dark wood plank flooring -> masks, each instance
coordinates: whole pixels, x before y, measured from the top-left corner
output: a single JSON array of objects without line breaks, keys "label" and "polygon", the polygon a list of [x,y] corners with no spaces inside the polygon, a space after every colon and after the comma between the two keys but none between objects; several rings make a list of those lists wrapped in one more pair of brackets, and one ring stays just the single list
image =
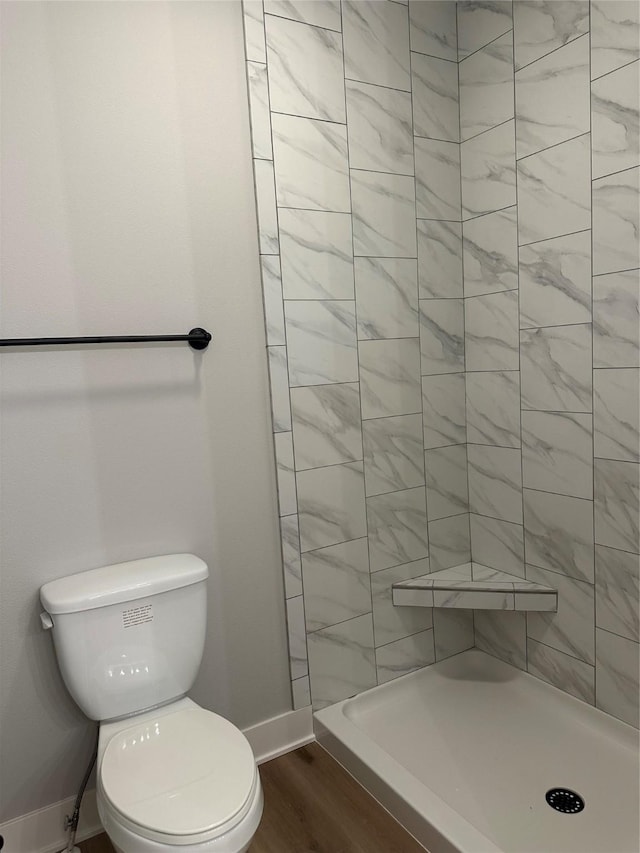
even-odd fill
[{"label": "dark wood plank flooring", "polygon": [[[424,849],[325,751],[314,743],[262,765],[260,771],[265,799],[263,818],[249,853],[424,853]],[[114,853],[105,834],[86,840],[79,845],[83,853]]]}]

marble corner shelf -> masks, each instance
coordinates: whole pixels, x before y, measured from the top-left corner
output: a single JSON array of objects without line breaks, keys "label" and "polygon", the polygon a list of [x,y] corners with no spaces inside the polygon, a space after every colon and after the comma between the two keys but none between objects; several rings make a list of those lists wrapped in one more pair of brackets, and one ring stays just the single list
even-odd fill
[{"label": "marble corner shelf", "polygon": [[529,581],[522,578],[475,563],[467,563],[458,566],[392,584],[392,598],[394,606],[431,607],[523,611],[557,611],[557,590]]}]

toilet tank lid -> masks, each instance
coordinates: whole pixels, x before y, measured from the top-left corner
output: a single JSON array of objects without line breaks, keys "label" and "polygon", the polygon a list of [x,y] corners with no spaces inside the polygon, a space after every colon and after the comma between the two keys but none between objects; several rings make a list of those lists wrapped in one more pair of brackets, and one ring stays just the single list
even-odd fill
[{"label": "toilet tank lid", "polygon": [[49,582],[41,587],[40,596],[43,607],[51,614],[61,614],[85,611],[146,597],[191,585],[204,580],[208,577],[208,565],[196,555],[183,553],[157,556],[116,564],[78,573]]}]

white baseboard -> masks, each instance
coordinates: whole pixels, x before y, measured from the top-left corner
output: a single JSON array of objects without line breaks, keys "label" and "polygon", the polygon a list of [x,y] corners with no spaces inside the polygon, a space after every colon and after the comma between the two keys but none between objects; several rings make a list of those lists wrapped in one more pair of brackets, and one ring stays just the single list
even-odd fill
[{"label": "white baseboard", "polygon": [[[0,833],[4,839],[3,853],[56,853],[63,850],[67,842],[67,836],[64,829],[64,816],[72,814],[75,796],[17,818],[0,825]],[[259,764],[289,752],[314,740],[311,707],[287,712],[246,729],[244,733],[250,743]],[[103,831],[97,810],[95,789],[85,791],[82,804],[80,820],[76,839],[78,843]]]},{"label": "white baseboard", "polygon": [[248,728],[243,731],[251,745],[258,764],[263,763],[307,744],[315,740],[313,729],[312,710],[310,706],[294,711],[289,711]]},{"label": "white baseboard", "polygon": [[[75,796],[19,817],[0,825],[0,833],[4,839],[3,853],[55,853],[64,849],[67,842],[67,835],[64,829],[64,820],[66,815],[71,815],[75,800]],[[103,831],[97,810],[95,788],[85,791],[82,803],[80,819],[76,839],[77,843]]]}]

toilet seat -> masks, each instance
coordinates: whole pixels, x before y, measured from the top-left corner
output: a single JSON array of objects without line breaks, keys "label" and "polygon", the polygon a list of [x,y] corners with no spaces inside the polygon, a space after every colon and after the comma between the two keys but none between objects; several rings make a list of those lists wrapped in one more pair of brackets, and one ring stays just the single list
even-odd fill
[{"label": "toilet seat", "polygon": [[244,735],[226,719],[199,707],[189,707],[169,714],[148,716],[115,733],[106,746],[100,766],[99,787],[105,803],[120,823],[139,836],[170,845],[188,845],[209,841],[228,832],[242,821],[254,801],[259,778],[253,753]]}]

